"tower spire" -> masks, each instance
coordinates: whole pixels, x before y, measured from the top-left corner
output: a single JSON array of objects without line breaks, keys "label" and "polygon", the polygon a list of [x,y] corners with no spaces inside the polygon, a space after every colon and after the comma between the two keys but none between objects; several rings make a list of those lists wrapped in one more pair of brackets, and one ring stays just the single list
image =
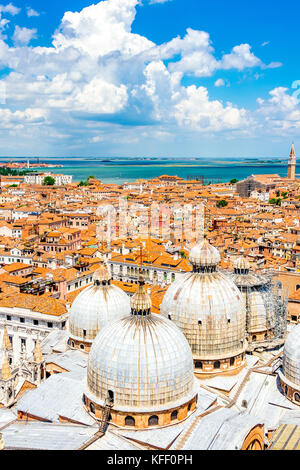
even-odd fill
[{"label": "tower spire", "polygon": [[10,341],[9,338],[7,330],[6,325],[4,325],[3,338],[2,344],[2,348],[6,351],[8,351],[12,349],[12,346]]},{"label": "tower spire", "polygon": [[288,162],[288,173],[287,177],[290,179],[295,179],[296,160],[296,157],[294,144],[293,142],[291,149]]}]

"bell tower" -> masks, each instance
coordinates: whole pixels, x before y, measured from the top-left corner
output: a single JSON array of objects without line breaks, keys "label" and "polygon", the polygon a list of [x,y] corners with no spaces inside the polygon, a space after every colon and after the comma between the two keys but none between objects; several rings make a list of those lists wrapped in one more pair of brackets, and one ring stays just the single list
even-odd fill
[{"label": "bell tower", "polygon": [[296,158],[294,144],[292,144],[292,145],[289,157],[288,166],[288,172],[287,177],[290,179],[295,179],[295,178]]}]

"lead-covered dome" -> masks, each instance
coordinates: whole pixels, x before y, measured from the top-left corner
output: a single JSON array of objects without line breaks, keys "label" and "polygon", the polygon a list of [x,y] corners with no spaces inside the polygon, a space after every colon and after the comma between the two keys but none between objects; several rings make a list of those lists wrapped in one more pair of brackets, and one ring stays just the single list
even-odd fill
[{"label": "lead-covered dome", "polygon": [[103,264],[94,274],[94,283],[85,289],[75,298],[70,311],[69,325],[71,346],[76,347],[80,344],[82,349],[90,349],[84,347],[92,342],[100,330],[108,323],[118,319],[130,313],[130,300],[126,293],[116,286],[110,283],[110,275],[107,267]]},{"label": "lead-covered dome", "polygon": [[230,278],[218,271],[217,266],[221,257],[217,250],[205,240],[192,249],[190,259],[193,266],[193,272],[185,274],[171,285],[165,295],[161,307],[161,314],[170,319],[183,331],[191,347],[197,373],[223,372],[231,368],[241,367],[244,362],[246,314],[243,298],[239,290]]},{"label": "lead-covered dome", "polygon": [[281,386],[283,391],[288,398],[300,405],[300,324],[297,324],[288,335],[286,339],[283,353],[282,372],[280,372]]},{"label": "lead-covered dome", "polygon": [[[176,420],[183,419],[191,409],[191,403],[195,401],[196,391],[191,350],[185,337],[175,324],[164,318],[150,314],[151,301],[140,280],[139,290],[131,300],[132,311],[130,315],[122,318],[106,326],[97,336],[92,346],[89,356],[87,376],[87,387],[85,397],[85,402],[89,409],[97,415],[97,410],[103,408],[108,398],[113,399],[113,407],[111,411],[112,422],[121,426],[128,425],[139,427],[146,427],[157,424],[163,425],[171,423],[171,414],[176,415]],[[131,419],[126,421],[126,416]]]}]

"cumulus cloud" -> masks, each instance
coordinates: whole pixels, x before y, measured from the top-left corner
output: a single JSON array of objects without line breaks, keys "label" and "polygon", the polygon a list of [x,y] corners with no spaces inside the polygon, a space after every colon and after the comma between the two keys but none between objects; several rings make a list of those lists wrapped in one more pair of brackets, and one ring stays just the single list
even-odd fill
[{"label": "cumulus cloud", "polygon": [[37,30],[38,29],[31,29],[24,27],[19,27],[18,24],[15,28],[13,36],[13,40],[15,44],[20,45],[27,45],[32,39],[36,38]]},{"label": "cumulus cloud", "polygon": [[40,16],[40,13],[33,9],[34,8],[28,7],[26,9],[27,16],[30,17],[36,17]]},{"label": "cumulus cloud", "polygon": [[15,6],[11,3],[7,4],[9,5],[0,5],[0,13],[8,13],[12,15],[13,16],[18,15],[21,10],[21,9]]},{"label": "cumulus cloud", "polygon": [[[4,124],[20,132],[31,127],[35,136],[56,144],[59,138],[72,145],[101,144],[107,139],[112,142],[129,142],[150,134],[162,140],[179,132],[178,128],[195,132],[249,131],[249,123],[254,124],[250,114],[243,108],[211,98],[206,88],[202,86],[184,86],[182,79],[186,74],[202,78],[212,76],[216,71],[234,69],[241,71],[247,68],[268,67],[252,52],[249,44],[235,45],[230,52],[216,58],[209,33],[188,28],[183,38],[178,36],[159,46],[142,35],[131,32],[139,0],[105,0],[87,7],[78,12],[66,12],[53,36],[52,47],[31,47],[27,46],[37,33],[36,29],[30,29],[16,26],[13,36],[15,47],[10,47],[5,41],[0,39],[0,65],[12,70],[5,78],[7,109],[1,109]],[[263,116],[272,105],[273,94],[270,100],[258,104],[257,116]],[[151,124],[153,131],[137,133],[135,127],[145,128]],[[225,79],[215,80],[215,86],[224,86]],[[3,22],[3,32],[6,26]]]},{"label": "cumulus cloud", "polygon": [[215,87],[221,87],[225,85],[225,83],[224,79],[220,78],[216,80],[214,84]]},{"label": "cumulus cloud", "polygon": [[265,122],[272,132],[276,127],[286,131],[296,129],[300,129],[300,109],[297,97],[289,94],[289,90],[284,87],[277,87],[269,92],[270,97],[266,100],[259,98],[257,100],[259,107],[257,111],[257,114],[264,116]]}]

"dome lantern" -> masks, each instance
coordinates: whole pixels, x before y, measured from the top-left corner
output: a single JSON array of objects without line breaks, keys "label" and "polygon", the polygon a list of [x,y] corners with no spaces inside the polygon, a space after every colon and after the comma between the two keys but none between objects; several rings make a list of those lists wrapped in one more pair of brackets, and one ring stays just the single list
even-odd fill
[{"label": "dome lantern", "polygon": [[215,272],[220,261],[220,256],[218,250],[209,243],[205,236],[202,241],[193,247],[189,255],[189,259],[193,267],[193,272]]},{"label": "dome lantern", "polygon": [[149,294],[146,292],[144,287],[145,283],[144,279],[141,275],[139,278],[139,286],[137,291],[133,296],[131,299],[131,314],[134,315],[141,316],[150,315],[152,303]]}]

